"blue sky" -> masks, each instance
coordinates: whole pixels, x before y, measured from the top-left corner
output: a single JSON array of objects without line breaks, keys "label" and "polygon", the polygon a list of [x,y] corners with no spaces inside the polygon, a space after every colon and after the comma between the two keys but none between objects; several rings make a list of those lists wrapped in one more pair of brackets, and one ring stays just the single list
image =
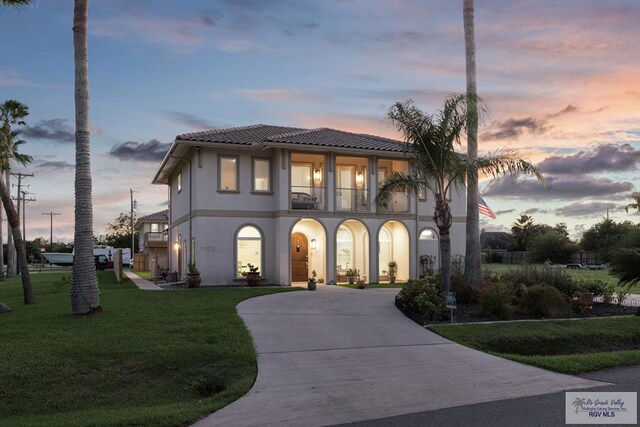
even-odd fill
[{"label": "blue sky", "polygon": [[[384,115],[393,102],[411,98],[427,112],[435,112],[447,94],[465,90],[464,54],[461,1],[337,0],[192,1],[184,2],[93,0],[90,5],[89,52],[95,235],[103,234],[107,223],[129,208],[129,188],[135,189],[139,215],[150,213],[166,206],[166,187],[149,184],[164,152],[176,134],[202,129],[263,123],[303,127],[327,127],[400,138]],[[482,183],[485,200],[499,216],[496,220],[482,219],[485,229],[504,230],[522,213],[531,213],[537,222],[566,222],[575,236],[606,214],[617,220],[638,218],[624,213],[625,195],[639,188],[637,166],[640,159],[640,52],[635,45],[640,38],[640,3],[633,1],[571,1],[504,1],[476,2],[476,28],[479,93],[490,111],[480,131],[480,151],[487,152],[508,146],[540,165],[548,178],[548,190],[521,178]],[[0,9],[3,42],[0,48],[0,101],[14,98],[30,106],[25,150],[36,161],[27,168],[13,168],[36,174],[27,181],[37,201],[27,205],[27,239],[49,235],[49,221],[41,212],[62,212],[54,220],[54,240],[69,240],[73,234],[74,101],[73,97],[72,1],[37,1],[23,10]]]}]

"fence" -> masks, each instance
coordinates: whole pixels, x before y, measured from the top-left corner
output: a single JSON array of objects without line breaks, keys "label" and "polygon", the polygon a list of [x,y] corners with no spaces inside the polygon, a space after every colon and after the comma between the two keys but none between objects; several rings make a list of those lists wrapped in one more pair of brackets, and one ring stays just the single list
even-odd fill
[{"label": "fence", "polygon": [[[490,263],[517,264],[524,264],[528,263],[528,251],[494,251],[490,250],[484,252],[486,261]],[[601,264],[604,262],[599,253],[594,251],[579,251],[571,253],[570,263],[575,264]]]}]

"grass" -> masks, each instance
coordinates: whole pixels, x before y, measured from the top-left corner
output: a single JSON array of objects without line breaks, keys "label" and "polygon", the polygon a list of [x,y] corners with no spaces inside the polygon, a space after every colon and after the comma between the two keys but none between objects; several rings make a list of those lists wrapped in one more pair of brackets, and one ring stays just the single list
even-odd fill
[{"label": "grass", "polygon": [[122,426],[137,425],[170,426],[187,425],[241,397],[253,384],[257,372],[256,355],[251,338],[235,308],[240,301],[256,296],[281,292],[285,289],[199,289],[179,291],[141,292],[128,280],[118,285],[112,271],[98,272],[104,314],[93,316],[71,316],[67,282],[62,282],[58,273],[32,274],[37,305],[23,306],[21,288],[17,278],[0,284],[0,300],[11,307],[13,312],[0,315],[0,426],[73,426],[96,425]]},{"label": "grass", "polygon": [[[598,270],[576,269],[566,269],[565,271],[569,274],[575,277],[589,279],[598,279],[618,287],[618,279],[610,274],[608,269]],[[498,273],[518,268],[522,265],[514,264],[502,264],[493,263],[489,264],[483,264],[483,270]],[[640,293],[640,283],[631,288],[631,293]]]},{"label": "grass", "polygon": [[148,270],[144,270],[140,271],[134,271],[135,274],[142,278],[148,279],[152,278],[152,272]]},{"label": "grass", "polygon": [[450,325],[431,325],[429,329],[451,340],[472,348],[510,359],[567,374],[577,374],[601,369],[640,364],[640,317],[634,316],[570,321],[532,322]]},{"label": "grass", "polygon": [[[370,288],[374,289],[389,288],[396,288],[400,289],[405,284],[403,283],[393,283],[395,284],[387,283],[369,283],[365,285],[365,289]],[[357,289],[357,284],[339,283],[336,285],[343,287],[354,289]]]}]

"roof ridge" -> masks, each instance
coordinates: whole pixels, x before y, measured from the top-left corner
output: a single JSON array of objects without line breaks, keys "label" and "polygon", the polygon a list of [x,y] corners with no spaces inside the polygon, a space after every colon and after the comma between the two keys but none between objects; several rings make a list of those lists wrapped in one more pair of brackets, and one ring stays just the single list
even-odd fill
[{"label": "roof ridge", "polygon": [[266,140],[269,141],[275,142],[274,140],[276,139],[288,137],[298,135],[302,135],[310,133],[318,130],[322,128],[307,129],[301,128],[297,128],[301,130],[289,132],[269,136]]},{"label": "roof ridge", "polygon": [[193,132],[188,132],[177,136],[176,139],[182,139],[181,137],[188,135],[199,135],[206,134],[208,135],[234,131],[239,131],[244,130],[255,129],[263,127],[281,127],[279,126],[270,125],[262,124],[252,124],[254,125],[249,125],[233,127],[223,128],[216,128],[205,130]]},{"label": "roof ridge", "polygon": [[324,127],[320,128],[317,129],[319,129],[330,130],[349,134],[358,136],[374,138],[375,139],[380,139],[390,141],[388,142],[402,143],[404,144],[405,142],[390,138],[381,136],[363,133],[360,133],[348,131],[337,129],[336,129]]}]

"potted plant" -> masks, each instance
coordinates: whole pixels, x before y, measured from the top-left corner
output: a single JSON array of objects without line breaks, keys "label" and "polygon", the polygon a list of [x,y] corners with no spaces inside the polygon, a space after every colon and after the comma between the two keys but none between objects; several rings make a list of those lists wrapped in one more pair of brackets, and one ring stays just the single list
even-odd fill
[{"label": "potted plant", "polygon": [[390,261],[389,260],[388,265],[389,283],[395,283],[396,277],[396,273],[397,265],[395,261]]},{"label": "potted plant", "polygon": [[251,287],[255,287],[260,285],[261,279],[259,271],[257,270],[260,268],[249,263],[248,262],[247,266],[249,270],[246,275],[247,284]]},{"label": "potted plant", "polygon": [[358,289],[365,289],[365,281],[362,279],[358,279],[356,283]]},{"label": "potted plant", "polygon": [[195,262],[190,261],[188,264],[188,269],[186,281],[188,288],[199,288],[201,283],[201,278]]},{"label": "potted plant", "polygon": [[349,284],[354,284],[355,282],[356,271],[350,268],[346,271],[345,275],[347,276]]},{"label": "potted plant", "polygon": [[312,278],[311,276],[308,280],[308,289],[313,291],[314,289],[315,291],[317,286],[316,281],[316,277],[317,275],[315,270],[313,270],[312,273]]}]

